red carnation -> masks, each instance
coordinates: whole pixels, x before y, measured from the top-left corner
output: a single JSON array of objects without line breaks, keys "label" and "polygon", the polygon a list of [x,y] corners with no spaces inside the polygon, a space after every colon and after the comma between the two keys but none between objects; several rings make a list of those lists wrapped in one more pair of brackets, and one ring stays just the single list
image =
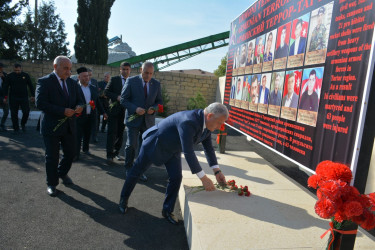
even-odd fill
[{"label": "red carnation", "polygon": [[318,187],[319,179],[317,175],[313,175],[309,177],[308,180],[308,186],[313,188],[316,189]]},{"label": "red carnation", "polygon": [[241,190],[239,190],[238,193],[239,196],[241,196],[245,193]]},{"label": "red carnation", "polygon": [[360,224],[360,226],[366,230],[372,230],[375,226],[375,214],[372,213],[365,209],[363,215],[364,219],[363,223]]},{"label": "red carnation", "polygon": [[159,104],[158,105],[158,113],[163,113],[164,112],[164,108],[163,105]]},{"label": "red carnation", "polygon": [[321,217],[327,219],[331,217],[335,214],[335,209],[334,205],[331,200],[323,198],[319,200],[318,200],[315,205],[315,212]]},{"label": "red carnation", "polygon": [[249,197],[250,195],[250,191],[247,191],[245,194],[245,196]]},{"label": "red carnation", "polygon": [[94,111],[95,109],[95,103],[92,99],[91,101],[90,99],[89,104]]},{"label": "red carnation", "polygon": [[360,202],[354,201],[349,201],[351,202],[346,202],[344,205],[344,212],[346,216],[350,217],[354,216],[358,216],[362,214],[363,212],[363,208]]}]

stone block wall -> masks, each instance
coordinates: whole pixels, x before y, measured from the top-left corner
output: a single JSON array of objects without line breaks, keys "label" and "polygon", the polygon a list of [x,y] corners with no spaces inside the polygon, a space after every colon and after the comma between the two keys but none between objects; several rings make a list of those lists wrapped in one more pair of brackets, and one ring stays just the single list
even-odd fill
[{"label": "stone block wall", "polygon": [[[161,83],[165,88],[170,99],[169,103],[167,104],[169,109],[169,114],[184,110],[187,108],[188,99],[195,96],[199,92],[204,96],[208,104],[214,102],[216,99],[216,94],[218,83],[218,78],[213,76],[197,75],[193,75],[181,73],[175,73],[162,71],[154,73],[154,78],[161,82]],[[45,61],[43,62],[21,62],[24,72],[28,73],[31,77],[37,81],[37,79],[45,75],[50,74],[53,70],[53,61]],[[93,77],[99,81],[102,80],[105,72],[110,72],[112,76],[119,75],[119,67],[112,67],[104,65],[92,65],[80,63],[72,64],[72,70],[73,76],[76,72],[76,69],[83,66],[93,69]],[[12,72],[15,61],[4,60],[0,60],[5,66],[4,71],[8,73]],[[141,73],[139,69],[132,69],[131,74],[133,76]]]}]

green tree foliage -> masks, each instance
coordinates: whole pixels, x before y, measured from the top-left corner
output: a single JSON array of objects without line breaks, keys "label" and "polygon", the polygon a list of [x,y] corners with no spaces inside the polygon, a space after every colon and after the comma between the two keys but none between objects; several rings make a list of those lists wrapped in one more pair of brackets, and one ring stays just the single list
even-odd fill
[{"label": "green tree foliage", "polygon": [[227,60],[227,56],[226,56],[221,59],[221,63],[218,67],[214,72],[215,76],[219,77],[224,76],[225,76],[226,72]]},{"label": "green tree foliage", "polygon": [[75,50],[75,55],[79,63],[106,65],[108,57],[108,40],[107,36],[109,19],[111,14],[111,8],[115,0],[93,0],[89,1],[85,0],[78,0],[78,14],[77,23],[74,25],[76,36],[74,48]]},{"label": "green tree foliage", "polygon": [[17,18],[20,14],[22,9],[29,2],[25,0],[21,0],[14,4],[13,7],[10,7],[11,0],[0,0],[0,58],[7,59],[19,59],[20,57],[18,53],[21,50],[23,33],[22,26],[19,22]]},{"label": "green tree foliage", "polygon": [[70,52],[68,48],[69,43],[66,41],[67,37],[67,33],[65,33],[65,25],[59,15],[55,14],[56,8],[53,1],[45,2],[43,1],[41,6],[38,9],[38,19],[35,25],[35,19],[34,12],[29,9],[26,14],[23,26],[25,31],[24,42],[22,53],[23,57],[28,60],[53,60],[56,56],[61,55],[69,56]]},{"label": "green tree foliage", "polygon": [[204,109],[207,105],[207,103],[205,99],[202,94],[198,91],[195,97],[189,98],[188,103],[187,109],[189,110],[198,109]]}]

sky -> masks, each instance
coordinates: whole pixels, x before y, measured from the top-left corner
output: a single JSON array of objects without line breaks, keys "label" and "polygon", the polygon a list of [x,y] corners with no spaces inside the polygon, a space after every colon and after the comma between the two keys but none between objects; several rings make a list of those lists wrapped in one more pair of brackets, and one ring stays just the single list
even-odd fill
[{"label": "sky", "polygon": [[[122,35],[123,42],[127,43],[137,55],[149,52],[223,32],[229,31],[231,22],[236,18],[252,4],[255,0],[148,0],[138,1],[116,0],[112,6],[107,35],[109,39],[118,36]],[[227,54],[228,46],[218,49],[206,52],[169,67],[163,70],[198,69],[213,72],[220,64],[222,58]],[[65,23],[65,29],[69,43],[69,47],[72,55],[75,38],[74,24],[77,22],[77,0],[55,0],[56,12]],[[33,10],[35,4],[35,0],[29,0]],[[39,7],[42,1],[38,0]]]}]

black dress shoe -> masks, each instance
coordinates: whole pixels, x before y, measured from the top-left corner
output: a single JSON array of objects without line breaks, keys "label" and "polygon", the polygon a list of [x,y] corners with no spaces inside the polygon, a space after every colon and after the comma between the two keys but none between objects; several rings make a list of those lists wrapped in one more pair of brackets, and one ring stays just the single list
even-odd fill
[{"label": "black dress shoe", "polygon": [[146,182],[148,180],[147,175],[146,177],[143,173],[139,178],[141,181]]},{"label": "black dress shoe", "polygon": [[127,200],[125,198],[121,197],[120,200],[119,205],[119,209],[122,214],[125,214],[128,208],[127,204],[128,204]]},{"label": "black dress shoe", "polygon": [[48,186],[47,188],[47,192],[49,196],[53,197],[57,196],[58,192],[58,191],[55,186]]},{"label": "black dress shoe", "polygon": [[73,184],[73,182],[71,178],[67,175],[64,176],[59,178],[61,178],[62,179],[62,183],[65,185],[69,185]]},{"label": "black dress shoe", "polygon": [[113,164],[114,162],[112,157],[107,157],[107,163],[109,164]]},{"label": "black dress shoe", "polygon": [[178,219],[171,213],[166,210],[163,209],[162,212],[162,216],[167,219],[167,221],[174,225],[177,225],[178,223]]},{"label": "black dress shoe", "polygon": [[25,132],[26,132],[26,128],[25,125],[21,125],[22,131]]}]

